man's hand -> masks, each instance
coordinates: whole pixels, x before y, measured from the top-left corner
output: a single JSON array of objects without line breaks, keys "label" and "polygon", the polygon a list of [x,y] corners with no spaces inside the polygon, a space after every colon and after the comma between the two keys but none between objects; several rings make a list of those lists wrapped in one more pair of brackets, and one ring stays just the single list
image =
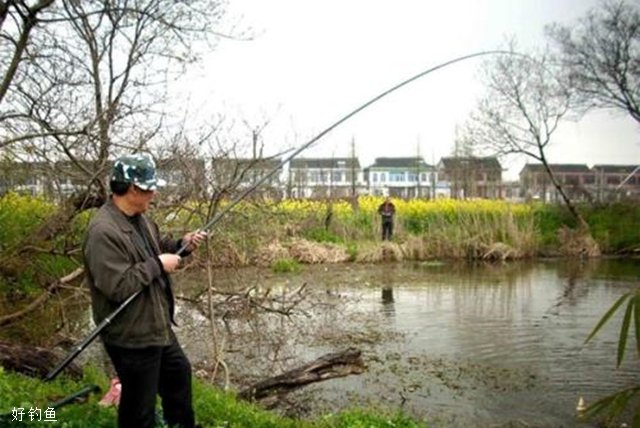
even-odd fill
[{"label": "man's hand", "polygon": [[181,257],[175,254],[163,253],[158,256],[159,259],[165,272],[170,273],[176,271],[180,263]]},{"label": "man's hand", "polygon": [[194,231],[196,232],[191,232],[184,235],[182,239],[182,242],[186,249],[190,252],[194,251],[207,237],[207,231]]}]

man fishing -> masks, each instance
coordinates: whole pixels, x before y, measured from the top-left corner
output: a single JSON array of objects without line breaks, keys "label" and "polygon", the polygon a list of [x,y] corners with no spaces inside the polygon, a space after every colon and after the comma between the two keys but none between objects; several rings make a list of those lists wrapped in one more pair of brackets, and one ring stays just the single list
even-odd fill
[{"label": "man fishing", "polygon": [[395,207],[390,198],[386,197],[384,201],[378,208],[378,212],[381,217],[382,235],[382,240],[391,240],[393,235],[393,230],[395,211]]},{"label": "man fishing", "polygon": [[157,226],[144,215],[155,195],[156,190],[166,183],[157,177],[155,165],[151,157],[144,153],[117,158],[110,179],[111,197],[99,210],[90,222],[83,246],[83,255],[91,294],[94,320],[98,324],[111,314],[120,304],[136,292],[143,291],[120,314],[101,331],[100,336],[121,382],[122,390],[118,412],[118,426],[123,427],[147,428],[155,426],[155,406],[157,393],[161,397],[165,422],[170,426],[191,428],[195,425],[192,405],[191,366],[173,332],[174,299],[169,275],[178,268],[181,258],[194,250],[207,237],[204,231],[187,233],[180,241],[161,237]]}]

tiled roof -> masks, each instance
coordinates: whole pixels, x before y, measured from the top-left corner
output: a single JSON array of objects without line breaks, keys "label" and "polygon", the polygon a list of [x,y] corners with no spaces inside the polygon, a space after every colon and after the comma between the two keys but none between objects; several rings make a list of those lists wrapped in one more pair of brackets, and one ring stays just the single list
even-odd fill
[{"label": "tiled roof", "polygon": [[327,170],[332,169],[353,168],[360,169],[359,159],[350,157],[348,158],[297,158],[292,160],[290,164],[290,168],[299,169],[325,169]]},{"label": "tiled roof", "polygon": [[445,169],[450,168],[456,169],[459,168],[466,168],[470,167],[474,168],[493,169],[501,170],[502,169],[501,165],[496,157],[472,157],[466,156],[464,157],[445,157],[441,158],[441,162]]},{"label": "tiled roof", "polygon": [[[639,165],[614,165],[609,164],[605,165],[594,165],[591,170],[596,170],[601,171],[606,173],[610,173],[631,174]],[[636,173],[640,173],[639,169]]]},{"label": "tiled roof", "polygon": [[[586,164],[549,164],[551,171],[555,173],[587,173],[591,172]],[[535,172],[542,172],[546,171],[543,164],[526,164],[521,171],[521,173],[526,171]]]},{"label": "tiled roof", "polygon": [[423,158],[413,157],[380,157],[376,158],[374,164],[368,167],[368,169],[373,168],[418,168],[416,167],[425,168],[430,168],[431,166],[426,163]]}]

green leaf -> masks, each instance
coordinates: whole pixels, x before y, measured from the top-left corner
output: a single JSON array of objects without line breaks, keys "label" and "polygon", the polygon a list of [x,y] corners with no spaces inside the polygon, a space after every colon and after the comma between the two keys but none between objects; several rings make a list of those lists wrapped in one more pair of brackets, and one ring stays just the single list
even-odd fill
[{"label": "green leaf", "polygon": [[620,297],[601,319],[598,323],[594,329],[587,338],[584,343],[588,343],[596,334],[601,328],[617,310],[624,301],[631,296],[631,293],[626,293]]},{"label": "green leaf", "polygon": [[634,307],[635,299],[630,299],[624,316],[622,325],[620,331],[620,335],[618,344],[617,361],[617,367],[619,367],[624,357],[625,350],[628,336],[628,332]]},{"label": "green leaf", "polygon": [[640,387],[633,387],[616,392],[601,399],[588,406],[584,414],[585,418],[592,418],[601,413],[605,413],[612,417],[615,417],[621,413],[630,401],[640,393]]},{"label": "green leaf", "polygon": [[619,394],[623,392],[618,392],[611,395],[604,397],[599,400],[588,406],[585,412],[585,416],[588,418],[591,418],[602,412],[614,402]]}]

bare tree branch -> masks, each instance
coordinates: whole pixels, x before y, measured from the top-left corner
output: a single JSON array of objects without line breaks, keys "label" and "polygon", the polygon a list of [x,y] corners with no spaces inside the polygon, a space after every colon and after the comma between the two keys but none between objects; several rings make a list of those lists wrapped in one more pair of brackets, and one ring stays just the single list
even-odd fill
[{"label": "bare tree branch", "polygon": [[594,108],[610,108],[628,113],[635,121],[640,122],[640,9],[636,3],[614,0],[606,2],[591,10],[573,27],[554,24],[547,27],[546,32],[557,52],[558,59],[564,70],[564,77],[579,96],[576,100],[578,107],[584,111]]},{"label": "bare tree branch", "polygon": [[14,43],[14,50],[11,59],[0,84],[0,105],[1,105],[10,86],[16,74],[19,64],[23,59],[23,55],[27,47],[31,32],[38,22],[38,14],[53,4],[53,0],[40,0],[34,6],[30,7],[21,2],[3,2],[0,8],[0,29],[1,29],[6,17],[10,12],[12,6],[22,22],[18,31],[18,36]]},{"label": "bare tree branch", "polygon": [[554,186],[562,198],[570,212],[582,227],[588,230],[586,223],[582,218],[551,170],[545,152],[560,121],[568,111],[571,101],[571,93],[557,77],[555,70],[545,57],[514,55],[508,56],[500,56],[485,64],[484,71],[489,93],[480,101],[476,112],[472,116],[466,128],[470,137],[481,151],[500,156],[516,154],[528,156],[541,162]]}]

